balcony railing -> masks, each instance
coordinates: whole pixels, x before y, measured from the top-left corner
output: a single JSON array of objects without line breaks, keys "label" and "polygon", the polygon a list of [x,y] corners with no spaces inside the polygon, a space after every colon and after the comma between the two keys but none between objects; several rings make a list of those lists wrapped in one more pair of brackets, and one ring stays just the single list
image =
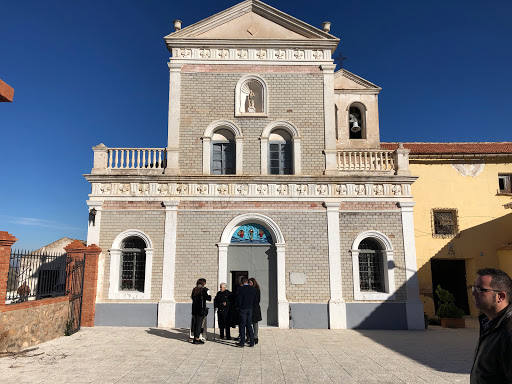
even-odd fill
[{"label": "balcony railing", "polygon": [[108,158],[107,161],[107,169],[160,169],[165,168],[166,152],[164,148],[108,148],[107,153]]},{"label": "balcony railing", "polygon": [[337,156],[338,170],[344,172],[395,172],[395,151],[383,150],[374,150],[368,149],[354,150],[339,150]]}]

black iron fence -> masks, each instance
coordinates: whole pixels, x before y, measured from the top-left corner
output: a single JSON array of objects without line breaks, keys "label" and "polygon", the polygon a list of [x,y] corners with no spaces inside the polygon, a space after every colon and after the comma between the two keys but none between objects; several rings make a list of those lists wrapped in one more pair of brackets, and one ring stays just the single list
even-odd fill
[{"label": "black iron fence", "polygon": [[28,251],[12,250],[10,258],[10,264],[7,283],[6,303],[17,303],[29,300],[37,300],[45,298],[62,296],[68,294],[66,287],[67,266],[72,260],[65,254],[26,252]]}]

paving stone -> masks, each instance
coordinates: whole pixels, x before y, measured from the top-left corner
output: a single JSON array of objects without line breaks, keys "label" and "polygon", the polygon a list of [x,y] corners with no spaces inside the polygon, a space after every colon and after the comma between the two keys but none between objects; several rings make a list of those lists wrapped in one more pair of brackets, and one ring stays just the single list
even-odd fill
[{"label": "paving stone", "polygon": [[[23,357],[0,357],[0,376],[2,384],[39,383],[196,383],[260,383],[265,384],[280,383],[392,383],[468,383],[474,347],[478,336],[478,329],[450,330],[433,327],[424,332],[380,331],[282,330],[274,328],[260,329],[260,344],[255,348],[236,349],[233,343],[221,343],[211,342],[198,346],[150,333],[144,328],[112,327],[84,328],[76,334],[37,345],[37,349]],[[166,334],[179,331],[167,330]]]}]

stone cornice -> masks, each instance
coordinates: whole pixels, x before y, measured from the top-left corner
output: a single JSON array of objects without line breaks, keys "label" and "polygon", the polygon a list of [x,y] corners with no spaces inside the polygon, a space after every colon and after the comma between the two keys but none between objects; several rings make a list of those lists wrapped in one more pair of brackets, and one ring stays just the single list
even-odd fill
[{"label": "stone cornice", "polygon": [[239,183],[308,183],[391,183],[412,184],[418,177],[410,176],[385,175],[379,174],[372,175],[366,174],[364,175],[358,174],[338,176],[298,176],[292,175],[288,176],[264,175],[237,176],[209,175],[169,175],[161,174],[157,175],[153,174],[132,174],[128,171],[124,171],[120,170],[119,173],[101,174],[84,174],[85,179],[92,183],[96,182],[105,183],[107,182],[116,183],[152,182],[161,183]]}]

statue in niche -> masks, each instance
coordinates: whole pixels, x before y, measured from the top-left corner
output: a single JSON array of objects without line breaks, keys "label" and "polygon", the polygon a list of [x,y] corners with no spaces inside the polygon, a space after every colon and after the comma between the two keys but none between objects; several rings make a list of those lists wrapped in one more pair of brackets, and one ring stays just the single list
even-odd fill
[{"label": "statue in niche", "polygon": [[251,88],[249,91],[249,94],[247,98],[248,100],[248,112],[254,112],[256,111],[255,106],[255,94],[253,90]]},{"label": "statue in niche", "polygon": [[259,113],[263,112],[263,84],[257,80],[253,79],[249,79],[242,84],[240,89],[239,100],[239,111],[243,113]]}]

